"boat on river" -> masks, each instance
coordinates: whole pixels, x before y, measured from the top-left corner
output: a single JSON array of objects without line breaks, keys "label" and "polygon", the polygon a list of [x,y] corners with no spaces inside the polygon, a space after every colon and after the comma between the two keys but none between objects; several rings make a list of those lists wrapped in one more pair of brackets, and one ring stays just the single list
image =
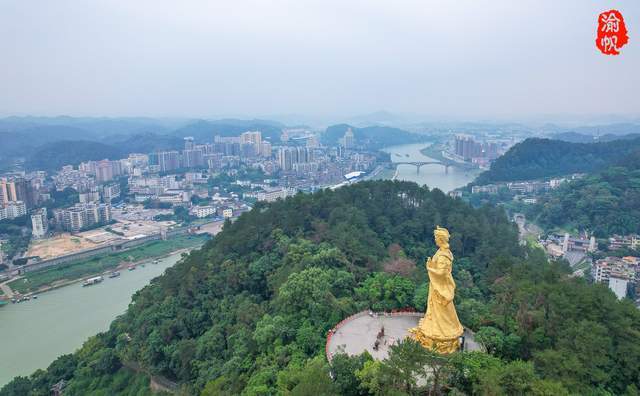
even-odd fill
[{"label": "boat on river", "polygon": [[134,265],[129,265],[128,270],[131,271],[135,270],[136,268],[136,266]]},{"label": "boat on river", "polygon": [[116,271],[114,271],[110,273],[108,277],[111,278],[115,278],[120,276],[120,272]]},{"label": "boat on river", "polygon": [[84,287],[94,285],[102,282],[105,279],[101,276],[96,276],[98,277],[93,277],[88,279],[84,281],[82,286]]}]

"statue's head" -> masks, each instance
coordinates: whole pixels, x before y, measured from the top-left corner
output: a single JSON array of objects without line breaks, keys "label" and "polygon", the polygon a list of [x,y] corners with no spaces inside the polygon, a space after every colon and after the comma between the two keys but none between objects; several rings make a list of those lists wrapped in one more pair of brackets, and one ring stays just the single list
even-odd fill
[{"label": "statue's head", "polygon": [[435,242],[438,247],[444,247],[448,246],[450,235],[447,229],[439,226],[438,225],[434,231],[434,236]]}]

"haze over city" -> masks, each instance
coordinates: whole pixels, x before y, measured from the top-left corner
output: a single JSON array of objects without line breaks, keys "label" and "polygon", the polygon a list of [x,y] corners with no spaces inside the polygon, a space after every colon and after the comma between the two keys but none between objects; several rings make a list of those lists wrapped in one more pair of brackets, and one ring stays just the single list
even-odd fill
[{"label": "haze over city", "polygon": [[[525,1],[515,7],[513,1],[351,1],[239,1],[227,2],[115,1],[82,3],[71,1],[42,2],[37,5],[15,0],[0,3],[0,51],[4,56],[0,68],[0,115],[144,116],[165,117],[272,117],[295,115],[332,119],[382,110],[430,119],[529,119],[551,114],[575,117],[614,115],[634,118],[638,112],[640,50],[636,26],[640,26],[640,4],[636,1]],[[610,8],[621,10],[629,28],[630,42],[618,57],[599,54],[594,44],[597,14]]]}]

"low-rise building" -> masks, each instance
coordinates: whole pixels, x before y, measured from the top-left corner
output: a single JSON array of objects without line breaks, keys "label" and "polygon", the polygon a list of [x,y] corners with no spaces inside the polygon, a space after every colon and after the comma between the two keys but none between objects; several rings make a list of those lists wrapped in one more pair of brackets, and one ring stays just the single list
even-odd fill
[{"label": "low-rise building", "polygon": [[476,186],[472,186],[472,193],[475,194],[480,193],[497,194],[498,192],[498,186],[493,184],[488,184],[490,185]]},{"label": "low-rise building", "polygon": [[598,260],[593,264],[591,273],[595,283],[606,284],[614,293],[619,300],[626,296],[629,285],[635,285],[640,276],[639,275],[640,259],[636,257],[606,257],[606,258]]},{"label": "low-rise building", "polygon": [[231,208],[223,208],[221,212],[223,213],[221,213],[224,219],[233,217],[233,209]]},{"label": "low-rise building", "polygon": [[615,235],[609,238],[609,250],[617,250],[625,248],[630,249],[640,249],[640,236],[635,234],[625,235],[626,236]]},{"label": "low-rise building", "polygon": [[192,208],[192,214],[197,217],[199,218],[203,218],[215,215],[216,213],[216,208],[213,206],[208,205],[210,206],[196,206]]},{"label": "low-rise building", "polygon": [[293,196],[295,193],[295,191],[290,189],[284,188],[280,188],[278,189],[271,189],[259,192],[256,195],[257,200],[260,201],[274,202],[278,199],[284,199],[289,196]]}]

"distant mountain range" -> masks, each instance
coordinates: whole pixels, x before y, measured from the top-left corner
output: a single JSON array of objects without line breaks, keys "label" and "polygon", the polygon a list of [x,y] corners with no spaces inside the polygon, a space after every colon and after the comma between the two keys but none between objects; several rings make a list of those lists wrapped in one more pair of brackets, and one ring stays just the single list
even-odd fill
[{"label": "distant mountain range", "polygon": [[[113,159],[121,158],[132,152],[147,153],[159,150],[182,149],[184,137],[192,136],[197,143],[212,142],[215,135],[226,136],[236,136],[248,130],[261,130],[263,139],[276,143],[280,142],[281,131],[286,125],[276,121],[260,119],[242,120],[236,119],[202,120],[134,118],[17,117],[10,117],[0,120],[0,169],[7,169],[20,162],[28,170],[55,170],[66,164],[76,165],[86,160]],[[388,146],[423,141],[427,139],[424,135],[417,135],[401,129],[384,126],[372,126],[360,128],[352,127],[357,141],[372,149],[377,149]],[[325,144],[335,145],[350,125],[342,124],[329,127],[320,137]]]},{"label": "distant mountain range", "polygon": [[157,150],[183,148],[183,137],[193,136],[196,142],[212,142],[214,135],[229,136],[236,136],[248,130],[261,130],[264,138],[273,142],[278,142],[283,124],[275,121],[254,119],[250,120],[225,119],[217,120],[154,119],[146,118],[86,118],[64,117],[9,117],[0,120],[0,169],[7,169],[17,162],[24,162],[27,169],[38,169],[49,170],[56,169],[65,164],[77,164],[83,161],[108,158],[110,159],[121,158],[132,152],[148,153]]},{"label": "distant mountain range", "polygon": [[634,139],[640,137],[640,133],[635,133],[619,135],[609,133],[604,135],[599,136],[593,135],[589,135],[576,132],[563,132],[549,136],[554,140],[560,140],[575,143],[585,143],[604,142],[616,140],[623,140]]}]

